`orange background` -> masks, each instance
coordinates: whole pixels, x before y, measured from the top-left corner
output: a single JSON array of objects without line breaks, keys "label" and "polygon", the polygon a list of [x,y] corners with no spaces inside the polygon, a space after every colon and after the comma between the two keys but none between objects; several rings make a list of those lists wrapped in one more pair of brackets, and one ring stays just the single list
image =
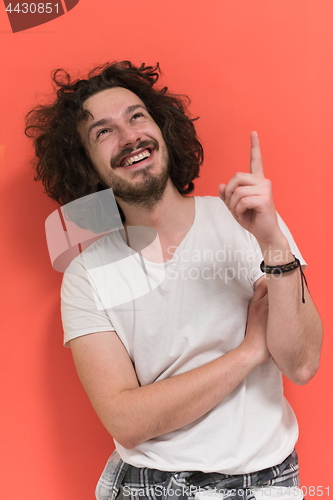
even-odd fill
[{"label": "orange background", "polygon": [[[52,89],[49,76],[52,69],[63,67],[78,75],[105,61],[129,59],[136,63],[159,61],[164,74],[162,80],[172,91],[187,93],[192,98],[191,113],[200,117],[197,127],[206,155],[201,177],[196,184],[196,194],[217,194],[217,184],[227,181],[237,170],[248,170],[250,130],[259,130],[266,176],[273,181],[276,207],[291,230],[309,266],[307,276],[311,292],[324,321],[324,345],[320,371],[307,386],[298,387],[286,380],[285,392],[298,417],[301,433],[297,447],[301,466],[301,483],[306,486],[330,487],[333,496],[332,465],[332,369],[330,365],[332,352],[332,292],[331,251],[333,127],[333,4],[330,0],[81,0],[73,10],[49,23],[12,35],[4,7],[0,4],[1,83],[0,190],[2,228],[1,265],[2,342],[0,367],[1,373],[1,498],[33,500],[93,500],[95,485],[114,444],[94,413],[76,376],[70,351],[62,347],[62,331],[59,308],[59,292],[62,276],[51,268],[45,240],[44,221],[57,206],[43,194],[42,185],[33,181],[31,144],[23,134],[25,113]],[[323,498],[328,497],[328,489],[323,489]]]}]

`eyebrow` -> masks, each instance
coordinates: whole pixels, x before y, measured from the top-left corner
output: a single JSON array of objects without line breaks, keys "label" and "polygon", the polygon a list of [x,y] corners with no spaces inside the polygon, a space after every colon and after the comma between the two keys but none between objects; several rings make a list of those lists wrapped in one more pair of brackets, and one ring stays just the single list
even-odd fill
[{"label": "eyebrow", "polygon": [[[100,120],[97,120],[99,121],[93,123],[89,126],[88,133],[88,137],[89,139],[92,130],[97,127],[104,126],[108,124],[112,121],[111,118],[104,118]],[[144,105],[138,104],[133,105],[129,106],[124,110],[123,115],[126,115],[131,113],[138,108],[143,108],[146,112],[147,110]]]}]

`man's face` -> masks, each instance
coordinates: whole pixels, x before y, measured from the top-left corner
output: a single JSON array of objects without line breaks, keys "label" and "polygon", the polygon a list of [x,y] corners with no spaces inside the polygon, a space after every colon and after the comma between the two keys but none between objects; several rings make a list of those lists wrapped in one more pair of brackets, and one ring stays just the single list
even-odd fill
[{"label": "man's face", "polygon": [[93,164],[99,179],[105,186],[113,189],[115,196],[129,203],[148,207],[152,207],[161,199],[169,178],[168,169],[168,155],[167,148],[160,129],[149,114],[144,104],[136,94],[124,88],[117,87],[102,91],[92,96],[85,101],[83,107],[90,112],[89,118],[79,123],[78,128],[83,144]]}]

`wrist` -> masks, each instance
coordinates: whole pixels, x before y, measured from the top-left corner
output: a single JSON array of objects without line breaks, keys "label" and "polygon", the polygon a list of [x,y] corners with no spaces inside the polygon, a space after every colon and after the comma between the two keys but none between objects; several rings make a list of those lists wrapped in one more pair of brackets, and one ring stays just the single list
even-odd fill
[{"label": "wrist", "polygon": [[264,348],[263,350],[261,345],[255,345],[250,339],[250,334],[248,331],[242,342],[235,350],[237,350],[242,365],[248,373],[249,373],[260,364],[267,359],[266,353]]},{"label": "wrist", "polygon": [[271,243],[267,245],[264,244],[260,245],[265,265],[269,266],[273,266],[286,264],[293,261],[294,257],[290,248],[287,238],[281,233],[281,235]]}]

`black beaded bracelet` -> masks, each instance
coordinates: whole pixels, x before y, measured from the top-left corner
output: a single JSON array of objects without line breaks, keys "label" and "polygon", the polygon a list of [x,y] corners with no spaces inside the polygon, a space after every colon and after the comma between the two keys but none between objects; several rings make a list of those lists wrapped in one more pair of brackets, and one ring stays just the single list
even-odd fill
[{"label": "black beaded bracelet", "polygon": [[302,269],[300,261],[293,255],[295,260],[291,262],[286,264],[281,265],[269,266],[265,265],[264,261],[261,262],[260,267],[261,271],[267,274],[277,274],[281,275],[283,273],[289,272],[298,268],[299,266],[301,275],[302,293],[302,302],[305,303],[304,294],[304,280],[307,287],[308,287],[306,279]]}]

